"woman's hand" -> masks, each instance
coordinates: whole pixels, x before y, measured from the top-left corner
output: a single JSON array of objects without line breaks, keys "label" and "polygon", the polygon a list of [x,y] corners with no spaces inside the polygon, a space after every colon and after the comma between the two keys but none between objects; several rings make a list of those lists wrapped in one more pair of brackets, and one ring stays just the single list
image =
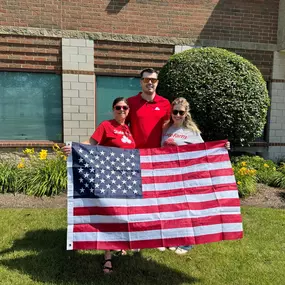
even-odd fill
[{"label": "woman's hand", "polygon": [[[71,147],[70,145],[66,145],[61,148],[61,149],[63,153],[67,156],[71,153]],[[81,144],[92,145],[96,145],[98,144],[97,141],[92,138],[89,139],[89,140],[82,142],[81,143]]]},{"label": "woman's hand", "polygon": [[230,150],[230,142],[229,141],[225,143],[225,148],[228,150]]},{"label": "woman's hand", "polygon": [[66,156],[68,156],[71,152],[71,146],[70,145],[66,145],[61,148],[61,149]]}]

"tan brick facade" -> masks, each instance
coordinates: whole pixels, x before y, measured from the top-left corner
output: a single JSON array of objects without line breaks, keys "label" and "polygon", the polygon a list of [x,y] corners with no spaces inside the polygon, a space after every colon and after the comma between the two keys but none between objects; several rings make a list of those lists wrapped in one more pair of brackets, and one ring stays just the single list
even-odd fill
[{"label": "tan brick facade", "polygon": [[33,70],[46,71],[61,72],[61,39],[52,38],[46,37],[27,37],[23,36],[1,35],[0,33],[0,69],[15,70]]},{"label": "tan brick facade", "polygon": [[156,69],[160,69],[164,65],[168,59],[173,53],[173,45],[153,44],[131,43],[122,42],[104,41],[95,41],[94,46],[94,66],[96,74],[121,74],[133,76],[138,76],[139,72],[144,68],[151,67]]},{"label": "tan brick facade", "polygon": [[279,9],[278,27],[278,50],[284,50],[285,48],[285,0],[280,0]]},{"label": "tan brick facade", "polygon": [[233,0],[221,1],[215,0],[211,1],[203,0],[188,1],[174,0],[153,1],[147,0],[128,1],[76,0],[63,1],[57,0],[46,0],[42,5],[40,1],[30,0],[24,1],[14,0],[12,1],[1,1],[0,8],[2,15],[0,22],[1,26],[42,28],[91,32],[97,31],[101,33],[121,34],[186,38],[190,38],[195,42],[200,39],[266,43],[276,44],[277,38],[279,0],[265,0],[239,1]]}]

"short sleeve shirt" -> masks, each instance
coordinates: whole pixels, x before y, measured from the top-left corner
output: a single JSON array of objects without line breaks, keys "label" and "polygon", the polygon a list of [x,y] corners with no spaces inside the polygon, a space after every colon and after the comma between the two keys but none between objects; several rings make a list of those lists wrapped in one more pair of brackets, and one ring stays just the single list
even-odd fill
[{"label": "short sleeve shirt", "polygon": [[175,146],[190,144],[198,143],[202,143],[204,142],[200,134],[189,129],[186,129],[182,127],[177,128],[172,125],[168,129],[164,131],[163,136],[162,134],[161,146],[170,146],[177,145]]},{"label": "short sleeve shirt", "polygon": [[156,94],[153,101],[149,102],[143,99],[140,92],[138,95],[128,98],[128,102],[130,109],[128,117],[128,121],[130,122],[130,129],[136,144],[136,148],[153,148],[160,147],[162,132],[162,128],[165,121],[169,120],[171,107],[169,101],[161,96]]},{"label": "short sleeve shirt", "polygon": [[122,148],[131,149],[135,148],[135,143],[133,138],[127,125],[123,125],[119,124],[116,120],[106,120],[101,123],[97,128],[91,137],[98,142],[99,145],[115,147]]}]

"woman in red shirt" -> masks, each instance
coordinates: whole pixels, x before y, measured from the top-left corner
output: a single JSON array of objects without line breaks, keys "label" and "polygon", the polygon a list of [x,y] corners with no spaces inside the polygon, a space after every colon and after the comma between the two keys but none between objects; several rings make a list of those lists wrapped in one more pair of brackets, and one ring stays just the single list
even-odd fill
[{"label": "woman in red shirt", "polygon": [[[110,120],[106,120],[101,123],[96,129],[88,141],[83,143],[92,145],[96,145],[98,144],[104,146],[116,147],[120,148],[133,149],[135,148],[135,143],[133,138],[128,127],[125,123],[126,118],[129,112],[129,106],[126,99],[122,97],[117,97],[113,102],[112,106],[114,119]],[[112,256],[110,250],[105,250],[105,259],[103,265],[103,269],[104,273],[112,273],[112,265],[111,260]],[[71,146],[64,146],[62,149],[66,155],[70,154],[71,150]]]},{"label": "woman in red shirt", "polygon": [[129,107],[127,101],[123,97],[119,97],[114,100],[113,105],[113,109],[114,119],[110,120],[103,121],[96,129],[92,136],[90,137],[89,142],[90,144],[94,145],[98,144],[104,146],[119,147],[117,148],[135,149],[135,143],[128,127],[125,123],[125,120],[129,112]]}]

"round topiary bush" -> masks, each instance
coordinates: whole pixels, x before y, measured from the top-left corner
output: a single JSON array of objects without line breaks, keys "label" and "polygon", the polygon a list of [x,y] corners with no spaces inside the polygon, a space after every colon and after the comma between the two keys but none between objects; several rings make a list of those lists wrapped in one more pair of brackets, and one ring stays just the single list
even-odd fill
[{"label": "round topiary bush", "polygon": [[185,97],[190,103],[192,116],[199,126],[205,140],[229,139],[233,143],[243,145],[253,140],[261,135],[266,121],[267,110],[269,105],[269,97],[265,82],[260,72],[254,65],[244,58],[226,50],[218,48],[195,48],[173,55],[159,73],[159,84],[158,93],[166,97],[171,101],[178,97]]}]

